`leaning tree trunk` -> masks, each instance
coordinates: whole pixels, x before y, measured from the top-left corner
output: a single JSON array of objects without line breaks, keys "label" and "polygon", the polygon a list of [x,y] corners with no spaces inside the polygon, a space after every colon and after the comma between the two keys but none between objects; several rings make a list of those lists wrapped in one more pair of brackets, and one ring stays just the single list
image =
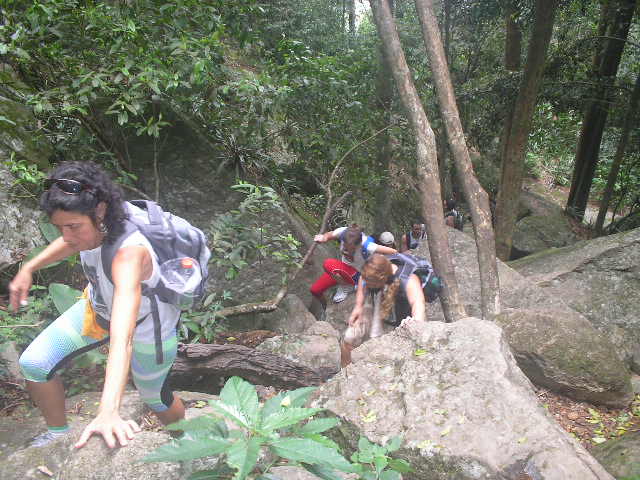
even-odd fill
[{"label": "leaning tree trunk", "polygon": [[216,392],[215,379],[237,375],[252,383],[284,389],[288,389],[321,384],[338,371],[317,371],[290,361],[273,353],[259,351],[242,345],[188,344],[180,344],[175,362],[172,369],[170,382],[174,388],[185,390],[195,389],[199,391]]},{"label": "leaning tree trunk", "polygon": [[[393,151],[391,132],[387,130],[378,137],[377,143],[376,164],[377,174],[381,176],[381,182],[376,186],[374,222],[374,232],[379,233],[390,228],[389,222],[391,205],[389,193],[389,172]],[[390,124],[392,116],[391,109],[393,98],[393,81],[389,64],[384,55],[384,51],[380,47],[379,60],[379,67],[376,79],[376,107],[381,117],[380,127]]]},{"label": "leaning tree trunk", "polygon": [[370,2],[378,32],[387,58],[391,63],[392,72],[402,102],[416,136],[418,166],[423,214],[425,218],[431,257],[435,268],[443,278],[445,286],[442,297],[443,311],[446,321],[453,321],[465,317],[466,313],[460,297],[448,243],[446,228],[443,219],[444,215],[441,200],[441,192],[437,160],[435,137],[421,103],[402,49],[393,17],[387,0],[371,0]]},{"label": "leaning tree trunk", "polygon": [[611,85],[615,79],[635,8],[636,0],[619,0],[609,7],[611,12],[615,12],[615,18],[609,25],[604,51],[597,50],[595,61],[599,61],[597,74],[598,85],[585,114],[582,126],[575,159],[571,186],[566,207],[566,211],[577,218],[583,220],[592,184],[599,158],[599,152],[612,94]]},{"label": "leaning tree trunk", "polygon": [[471,213],[478,256],[481,285],[481,302],[483,318],[488,320],[500,313],[499,284],[495,250],[495,242],[488,196],[478,181],[474,173],[457,107],[455,96],[435,15],[432,0],[414,0],[422,28],[423,36],[436,88],[441,113],[445,126],[450,147],[453,154],[459,181]]},{"label": "leaning tree trunk", "polygon": [[634,88],[631,97],[628,110],[625,116],[624,120],[622,133],[620,138],[609,174],[595,225],[595,229],[598,235],[602,235],[604,221],[607,213],[615,185],[627,146],[630,132],[638,110],[638,103],[640,99],[640,74],[636,80]]},{"label": "leaning tree trunk", "polygon": [[535,9],[535,18],[522,81],[512,112],[511,122],[507,121],[504,127],[509,129],[505,136],[501,162],[501,177],[495,212],[496,250],[498,257],[505,261],[509,259],[512,245],[512,238],[515,227],[517,211],[524,173],[525,153],[537,94],[542,77],[547,49],[551,38],[555,13],[558,0],[536,0]]}]

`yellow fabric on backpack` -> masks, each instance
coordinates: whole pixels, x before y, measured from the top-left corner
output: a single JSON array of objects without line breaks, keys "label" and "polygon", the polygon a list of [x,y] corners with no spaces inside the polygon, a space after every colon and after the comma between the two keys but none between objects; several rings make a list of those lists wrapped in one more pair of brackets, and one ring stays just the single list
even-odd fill
[{"label": "yellow fabric on backpack", "polygon": [[99,340],[103,339],[108,333],[108,331],[102,328],[97,322],[96,313],[92,306],[89,298],[88,287],[86,287],[83,292],[80,298],[86,299],[86,304],[81,335],[90,337]]}]

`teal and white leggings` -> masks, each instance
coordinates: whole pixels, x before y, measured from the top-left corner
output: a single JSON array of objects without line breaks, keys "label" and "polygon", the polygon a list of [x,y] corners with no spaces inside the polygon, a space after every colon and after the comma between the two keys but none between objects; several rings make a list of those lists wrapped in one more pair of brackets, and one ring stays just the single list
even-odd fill
[{"label": "teal and white leggings", "polygon": [[[65,366],[71,359],[107,342],[108,337],[100,341],[93,338],[81,335],[85,310],[86,300],[81,299],[65,312],[37,336],[20,357],[19,363],[22,373],[26,379],[35,382],[45,382],[51,380],[58,369]],[[153,411],[160,412],[167,410],[173,402],[173,394],[167,384],[166,380],[177,353],[177,336],[173,335],[162,342],[163,356],[164,363],[156,364],[156,348],[154,342],[146,343],[136,340],[134,334],[131,368],[134,383],[142,399]]]}]

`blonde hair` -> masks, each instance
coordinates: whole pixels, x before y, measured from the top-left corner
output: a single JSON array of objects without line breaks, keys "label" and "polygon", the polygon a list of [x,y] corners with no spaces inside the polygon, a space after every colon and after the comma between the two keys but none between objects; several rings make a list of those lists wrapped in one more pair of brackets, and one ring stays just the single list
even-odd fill
[{"label": "blonde hair", "polygon": [[389,315],[395,303],[396,296],[400,285],[400,278],[395,278],[389,285],[389,280],[393,275],[392,263],[385,257],[379,254],[374,254],[367,259],[362,270],[362,276],[366,283],[371,281],[388,285],[381,303],[381,318],[386,319]]}]

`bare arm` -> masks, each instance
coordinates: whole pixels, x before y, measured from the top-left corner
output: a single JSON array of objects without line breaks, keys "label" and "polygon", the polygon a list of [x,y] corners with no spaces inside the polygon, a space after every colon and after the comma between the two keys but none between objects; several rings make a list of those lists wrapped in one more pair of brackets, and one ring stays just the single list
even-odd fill
[{"label": "bare arm", "polygon": [[333,230],[328,232],[323,233],[325,234],[319,234],[314,236],[314,241],[320,243],[325,243],[331,240],[334,240],[338,238],[337,234],[336,236]]},{"label": "bare arm", "polygon": [[358,322],[362,314],[364,303],[364,296],[365,298],[364,289],[365,291],[364,282],[362,276],[360,276],[356,293],[355,304],[351,314],[348,320],[348,325],[353,325]]},{"label": "bare arm", "polygon": [[120,249],[113,260],[112,269],[114,288],[114,293],[110,326],[110,340],[105,381],[98,415],[85,429],[75,447],[82,447],[93,433],[101,434],[109,447],[113,448],[116,444],[114,435],[122,446],[127,445],[129,439],[133,438],[133,433],[140,430],[136,422],[123,420],[118,413],[123,392],[128,378],[132,352],[132,340],[141,301],[141,282],[151,275],[152,263],[149,252],[142,246],[132,246]]},{"label": "bare arm", "polygon": [[23,264],[21,268],[11,282],[9,286],[10,296],[10,304],[14,311],[17,311],[21,303],[26,301],[33,279],[33,273],[42,268],[75,254],[79,251],[65,242],[62,237],[59,237],[52,242],[41,252],[32,259]]},{"label": "bare arm", "polygon": [[406,293],[411,308],[413,320],[426,321],[426,303],[420,280],[418,276],[413,273],[409,278],[406,285]]},{"label": "bare arm", "polygon": [[407,235],[405,234],[403,234],[401,238],[400,247],[400,252],[403,252],[409,250],[407,242]]},{"label": "bare arm", "polygon": [[387,255],[398,253],[399,252],[395,249],[390,247],[379,245],[378,245],[375,251],[375,253],[377,253]]}]

